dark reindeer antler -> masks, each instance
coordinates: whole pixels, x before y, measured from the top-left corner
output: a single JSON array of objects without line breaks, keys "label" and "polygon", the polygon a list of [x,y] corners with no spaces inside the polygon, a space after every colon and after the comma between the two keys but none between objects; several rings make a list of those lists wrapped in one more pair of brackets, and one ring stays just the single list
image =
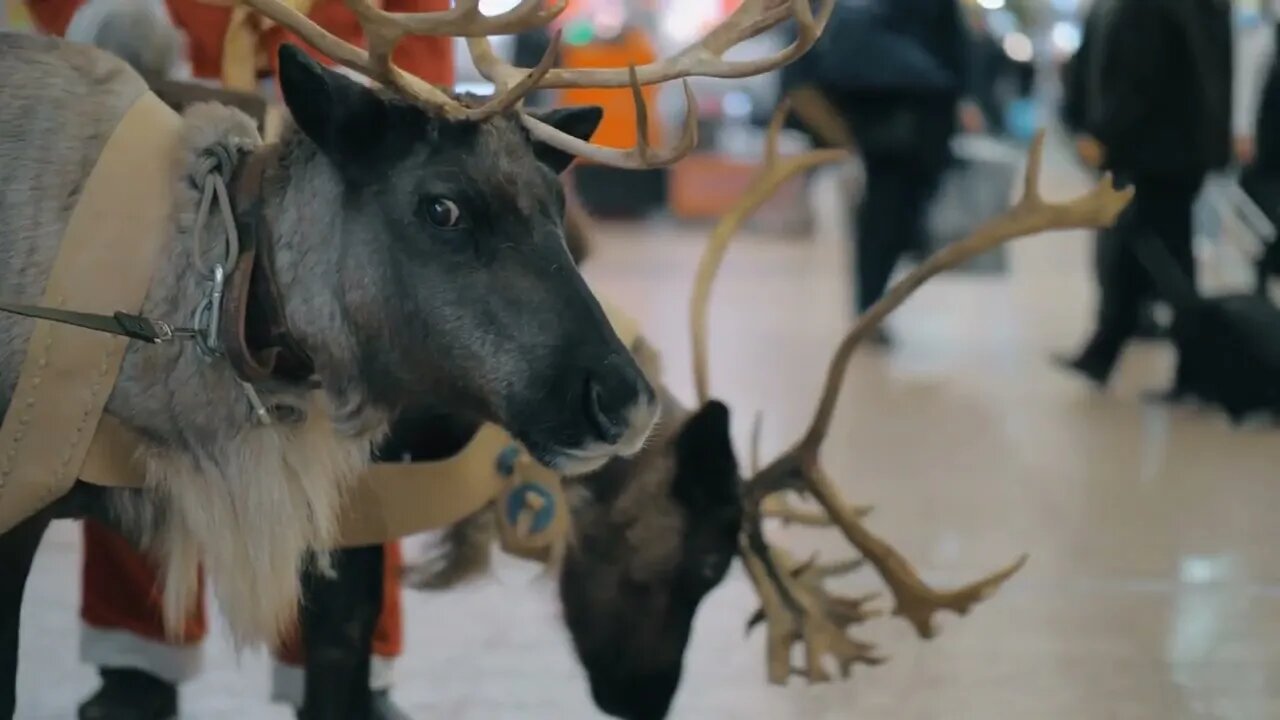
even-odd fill
[{"label": "dark reindeer antler", "polygon": [[[844,676],[857,664],[881,663],[872,646],[849,637],[847,628],[872,614],[863,607],[869,598],[845,598],[830,594],[822,584],[825,579],[867,562],[877,570],[895,599],[894,614],[904,617],[923,639],[935,636],[933,617],[941,609],[963,614],[995,591],[1027,562],[1024,555],[1000,571],[953,591],[939,591],[927,585],[902,555],[866,528],[859,519],[866,511],[846,503],[821,465],[818,454],[829,429],[849,361],[861,341],[916,290],[935,275],[1013,239],[1050,230],[1109,227],[1132,198],[1133,189],[1116,190],[1108,174],[1087,194],[1065,203],[1047,202],[1038,191],[1045,134],[1039,133],[1030,147],[1023,196],[1012,208],[981,226],[970,236],[933,254],[862,315],[838,346],[829,364],[824,389],[809,427],[797,443],[761,469],[758,458],[758,424],[753,434],[752,475],[743,486],[744,522],[739,551],[763,605],[750,624],[766,623],[769,680],[780,685],[797,672],[813,682],[830,681],[824,659],[831,656]],[[761,519],[772,516],[809,525],[823,525],[838,529],[861,554],[861,560],[821,569],[812,562],[798,565],[789,555],[765,542]],[[706,303],[710,285],[730,236],[748,214],[764,200],[761,194],[781,181],[776,179],[769,187],[758,182],[726,216],[706,249],[695,287],[693,306],[694,372],[700,402],[708,398],[705,335]],[[780,501],[780,494],[790,492],[813,496],[822,512],[801,512]],[[804,668],[793,669],[790,650],[799,641],[806,648]],[[771,126],[770,154],[776,146],[775,136],[785,109],[781,107]]]},{"label": "dark reindeer antler", "polygon": [[[565,152],[615,167],[638,169],[668,166],[691,152],[697,143],[697,107],[687,77],[740,78],[764,73],[791,62],[814,45],[833,9],[836,0],[823,0],[816,17],[808,0],[745,0],[733,13],[696,42],[668,58],[637,67],[608,69],[552,69],[560,45],[558,32],[535,68],[517,68],[499,59],[487,36],[516,33],[547,25],[565,10],[566,0],[545,8],[545,0],[524,0],[506,12],[488,17],[479,11],[479,0],[457,0],[450,10],[416,13],[394,13],[377,9],[370,0],[342,0],[355,14],[367,38],[367,51],[339,39],[279,0],[240,0],[263,15],[289,29],[336,62],[374,80],[410,99],[435,109],[451,120],[481,120],[518,106],[529,92],[541,88],[632,87],[638,131],[637,147],[623,150],[595,145],[567,135],[523,112],[520,119],[534,138]],[[493,98],[478,107],[469,107],[441,89],[403,71],[392,62],[392,53],[400,41],[409,35],[465,36],[469,51],[478,72],[496,86]],[[683,79],[686,111],[680,138],[668,150],[654,150],[647,142],[648,114],[640,86]],[[779,53],[755,60],[729,61],[722,58],[729,49],[790,19],[797,22],[797,39]]]}]

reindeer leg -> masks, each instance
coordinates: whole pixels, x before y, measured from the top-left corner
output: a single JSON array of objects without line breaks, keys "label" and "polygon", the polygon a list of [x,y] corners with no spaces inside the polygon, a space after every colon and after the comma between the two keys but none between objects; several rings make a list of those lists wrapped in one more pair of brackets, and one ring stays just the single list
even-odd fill
[{"label": "reindeer leg", "polygon": [[382,545],[337,550],[332,555],[334,575],[328,578],[316,569],[308,569],[303,576],[304,600],[301,617],[306,672],[304,702],[298,714],[299,720],[368,720],[373,700],[369,682],[373,637],[382,603],[384,562]]},{"label": "reindeer leg", "polygon": [[0,720],[11,720],[16,714],[16,680],[18,665],[20,616],[25,586],[37,548],[53,516],[52,508],[46,508],[0,536],[0,599]]}]

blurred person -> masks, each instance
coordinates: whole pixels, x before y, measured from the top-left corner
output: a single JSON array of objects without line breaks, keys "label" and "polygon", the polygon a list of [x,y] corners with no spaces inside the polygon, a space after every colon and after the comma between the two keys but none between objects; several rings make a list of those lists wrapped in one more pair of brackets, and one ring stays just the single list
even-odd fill
[{"label": "blurred person", "polygon": [[1280,1],[1271,0],[1258,12],[1250,13],[1236,23],[1233,41],[1234,75],[1233,82],[1233,141],[1235,158],[1242,167],[1250,166],[1256,158],[1262,108],[1274,65],[1276,44],[1276,14]]},{"label": "blurred person", "polygon": [[1082,159],[1095,168],[1112,171],[1120,183],[1135,185],[1136,197],[1114,226],[1116,240],[1098,264],[1100,293],[1096,329],[1080,354],[1057,361],[1099,385],[1105,385],[1122,349],[1138,327],[1141,303],[1153,294],[1149,278],[1125,239],[1148,233],[1163,243],[1184,273],[1194,283],[1195,270],[1192,252],[1192,207],[1207,174],[1227,166],[1232,156],[1232,105],[1233,75],[1231,9],[1228,0],[1106,0],[1104,7],[1094,8],[1091,45],[1073,71],[1083,73],[1077,146]]},{"label": "blurred person", "polygon": [[[1085,133],[1090,111],[1090,93],[1095,86],[1090,84],[1090,78],[1096,77],[1099,38],[1109,20],[1108,14],[1114,0],[1093,0],[1081,24],[1081,41],[1074,54],[1064,65],[1063,99],[1061,108],[1063,124],[1077,137]],[[1100,157],[1085,157],[1085,152],[1094,149],[1092,145],[1081,142],[1076,146],[1086,164],[1095,168],[1100,164]]]},{"label": "blurred person", "polygon": [[[1093,83],[1099,71],[1097,46],[1114,0],[1094,0],[1082,24],[1082,33],[1080,46],[1064,68],[1064,93],[1062,105],[1063,124],[1077,137],[1076,146],[1081,160],[1095,173],[1100,171],[1101,158],[1096,154],[1097,146],[1091,142],[1086,130],[1091,95],[1097,88]],[[1118,261],[1126,240],[1116,228],[1095,232],[1095,274],[1100,278],[1107,275],[1111,266]],[[1167,335],[1156,316],[1154,298],[1146,297],[1139,302],[1137,309],[1138,316],[1134,333],[1134,337],[1152,339]]]},{"label": "blurred person", "polygon": [[1236,110],[1234,114],[1234,125],[1236,132],[1236,152],[1243,166],[1241,185],[1270,216],[1280,203],[1280,67],[1276,52],[1280,25],[1271,19],[1263,25],[1243,31],[1237,50],[1236,95]]},{"label": "blurred person", "polygon": [[[855,211],[856,310],[861,314],[882,296],[903,253],[928,248],[924,222],[929,204],[950,161],[950,141],[960,122],[968,132],[984,130],[982,109],[964,96],[970,87],[971,42],[958,0],[845,0],[839,4],[815,48],[782,71],[783,92],[792,99],[796,123],[821,145],[850,147],[860,154],[866,173],[866,190]],[[882,344],[889,343],[887,332],[879,331],[875,339]]]},{"label": "blurred person", "polygon": [[[1241,188],[1266,215],[1273,225],[1280,226],[1280,52],[1280,26],[1273,14],[1264,27],[1251,38],[1252,42],[1242,43],[1241,51],[1236,55],[1252,61],[1239,63],[1246,69],[1239,73],[1237,84],[1241,89],[1237,103],[1243,117],[1238,119],[1237,126],[1252,122],[1254,142],[1242,148],[1250,152],[1248,163],[1244,166],[1240,179]],[[1280,275],[1280,240],[1272,238],[1258,262],[1256,281],[1259,289],[1264,290],[1271,277]],[[1256,85],[1258,93],[1251,92]]]},{"label": "blurred person", "polygon": [[985,12],[979,8],[970,8],[966,13],[971,37],[970,52],[970,94],[976,106],[982,110],[984,122],[991,132],[1004,133],[1005,120],[1002,104],[997,92],[1002,80],[1014,69],[1014,64],[992,34],[987,22]]}]

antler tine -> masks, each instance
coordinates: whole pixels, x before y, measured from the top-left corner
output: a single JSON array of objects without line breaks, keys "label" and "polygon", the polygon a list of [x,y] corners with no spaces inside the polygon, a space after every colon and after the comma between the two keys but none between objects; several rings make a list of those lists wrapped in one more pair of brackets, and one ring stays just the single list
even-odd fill
[{"label": "antler tine", "polygon": [[[603,164],[626,169],[645,169],[669,166],[688,154],[697,144],[697,116],[696,99],[687,80],[683,84],[686,112],[680,138],[669,150],[655,152],[648,142],[648,112],[640,84],[633,81],[631,85],[636,116],[637,132],[637,147],[626,150],[596,145],[568,135],[527,114],[520,117],[533,138],[570,154]],[[634,79],[635,69],[631,67],[630,71]]]},{"label": "antler tine", "polygon": [[481,12],[478,0],[456,0],[452,8],[439,11],[411,13],[390,12],[379,9],[369,0],[343,0],[357,17],[367,34],[371,28],[385,35],[399,39],[409,35],[443,35],[466,37],[513,34],[548,24],[567,8],[567,0],[562,0],[548,7],[543,0],[521,0],[515,7],[495,15],[486,15]]},{"label": "antler tine", "polygon": [[907,619],[923,639],[935,635],[933,614],[945,608],[963,614],[994,591],[1025,564],[1026,555],[994,574],[951,592],[939,592],[924,583],[906,558],[863,526],[850,507],[846,505],[818,461],[818,451],[829,427],[849,360],[860,341],[928,279],[975,256],[1011,240],[1049,230],[1110,226],[1132,199],[1133,189],[1116,190],[1107,175],[1089,192],[1070,202],[1046,202],[1040,194],[1039,181],[1045,133],[1039,132],[1029,151],[1023,197],[1008,211],[987,222],[963,240],[934,253],[862,315],[837,348],[829,364],[823,393],[811,424],[800,441],[749,480],[744,495],[756,516],[768,495],[787,489],[810,493],[854,547],[877,569],[897,601],[894,613]]},{"label": "antler tine", "polygon": [[[808,0],[745,0],[728,18],[698,41],[671,57],[638,67],[594,69],[557,69],[527,70],[515,67],[498,58],[487,37],[474,36],[468,37],[468,48],[477,70],[500,89],[518,86],[525,89],[587,87],[607,88],[628,86],[632,88],[638,133],[637,147],[627,150],[602,147],[564,134],[527,115],[523,122],[534,138],[568,153],[610,166],[632,169],[643,169],[669,166],[692,151],[697,141],[697,114],[696,101],[687,80],[691,76],[738,78],[761,74],[788,63],[810,48],[820,34],[834,7],[835,0],[825,0],[816,19]],[[686,111],[680,139],[667,151],[655,151],[648,144],[648,115],[640,87],[675,79],[683,79]],[[758,60],[729,62],[721,58],[730,48],[779,24],[790,17],[796,20],[798,28],[796,41],[780,52]]]},{"label": "antler tine", "polygon": [[[686,113],[680,138],[668,151],[654,152],[648,142],[648,107],[632,67],[629,71],[637,126],[637,146],[629,151],[595,145],[564,133],[527,114],[522,114],[521,119],[533,138],[570,154],[611,166],[630,169],[642,169],[668,166],[691,152],[697,143],[697,111],[696,100],[688,83],[684,83]],[[488,38],[472,37],[467,40],[468,50],[479,73],[495,85],[495,98],[474,112],[480,118],[506,109],[516,104],[548,75],[558,51],[561,34],[557,30],[538,66],[530,70],[517,68],[501,60],[493,50]]]},{"label": "antler tine", "polygon": [[[824,683],[832,680],[823,663],[828,656],[834,659],[842,677],[848,677],[855,664],[876,665],[884,662],[884,658],[876,654],[874,646],[848,636],[847,628],[877,615],[877,611],[864,607],[876,596],[847,597],[829,594],[823,584],[826,578],[857,568],[856,562],[840,563],[823,567],[810,562],[798,564],[783,550],[766,546],[762,552],[749,550],[743,542],[740,552],[749,575],[761,601],[761,607],[748,621],[747,630],[762,622],[766,625],[766,651],[768,679],[773,684],[785,684],[791,675],[800,675],[812,683]],[[803,643],[805,662],[803,668],[793,668],[791,664],[792,647],[797,643]]]},{"label": "antler tine", "polygon": [[392,61],[393,52],[403,38],[410,35],[460,36],[465,37],[514,33],[547,24],[561,13],[568,4],[563,0],[550,7],[544,7],[542,0],[523,0],[515,7],[501,14],[490,16],[480,13],[478,0],[459,0],[448,10],[418,13],[390,13],[375,7],[370,0],[343,0],[356,17],[365,35],[368,51],[354,46],[331,34],[301,13],[279,0],[240,0],[256,11],[295,33],[309,44],[341,65],[360,73],[414,101],[437,109],[446,117],[454,120],[481,119],[511,107],[541,79],[551,67],[549,59],[525,72],[528,81],[512,83],[510,91],[477,108],[468,108],[444,91],[400,69]]},{"label": "antler tine", "polygon": [[[811,48],[823,30],[835,7],[836,0],[824,0],[815,16],[809,0],[744,0],[734,12],[700,39],[670,57],[640,66],[636,70],[641,86],[690,77],[741,78],[761,74],[787,64]],[[631,83],[630,77],[619,68],[554,69],[537,86],[546,89],[585,87],[623,87]],[[755,37],[791,18],[797,23],[797,37],[790,45],[775,54],[754,60],[730,61],[722,59],[725,53],[742,42]]]},{"label": "antler tine", "polygon": [[747,219],[785,182],[801,172],[848,157],[845,149],[822,149],[784,158],[778,156],[778,137],[791,104],[785,99],[776,109],[769,123],[764,163],[740,199],[719,220],[707,241],[696,272],[690,308],[693,356],[693,373],[699,405],[710,398],[707,338],[706,334],[707,312],[711,288],[729,243]]},{"label": "antler tine", "polygon": [[1041,197],[1039,186],[1045,133],[1042,129],[1033,140],[1028,155],[1023,197],[1008,211],[986,222],[969,236],[932,254],[903,280],[897,283],[876,303],[861,316],[839,345],[829,365],[823,393],[813,419],[800,445],[809,454],[815,454],[829,427],[848,365],[854,351],[863,339],[929,279],[970,259],[1014,239],[1046,231],[1110,226],[1133,197],[1133,189],[1115,190],[1110,174],[1104,176],[1092,190],[1077,199],[1064,203],[1048,203]]}]

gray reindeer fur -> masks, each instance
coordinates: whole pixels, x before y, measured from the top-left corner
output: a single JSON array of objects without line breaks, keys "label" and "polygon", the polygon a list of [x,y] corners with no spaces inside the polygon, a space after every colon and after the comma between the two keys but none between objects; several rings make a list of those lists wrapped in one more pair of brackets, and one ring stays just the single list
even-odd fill
[{"label": "gray reindeer fur", "polygon": [[[312,356],[324,393],[285,389],[261,392],[267,405],[292,408],[300,420],[266,427],[255,424],[245,396],[227,364],[207,362],[191,343],[129,347],[106,411],[144,437],[148,493],[119,493],[112,509],[131,533],[143,537],[162,559],[166,622],[178,628],[195,593],[197,563],[203,563],[239,641],[273,640],[296,613],[300,565],[334,540],[343,491],[369,462],[372,447],[398,411],[413,402],[502,423],[546,462],[586,469],[639,449],[657,417],[653,393],[570,262],[553,208],[558,158],[547,167],[513,116],[501,116],[474,127],[434,128],[418,109],[389,105],[380,111],[391,128],[455,134],[465,149],[419,140],[393,157],[362,134],[358,140],[408,176],[382,182],[380,197],[353,198],[336,162],[293,125],[285,129],[279,158],[284,177],[264,186],[264,202],[273,218],[277,274],[291,331]],[[37,303],[82,184],[116,124],[147,84],[125,62],[99,50],[47,38],[0,32],[0,295],[13,302]],[[203,291],[195,272],[193,226],[200,197],[193,179],[202,151],[219,146],[238,152],[262,143],[249,117],[223,106],[204,104],[184,112],[171,233],[144,303],[143,314],[181,324],[190,319]],[[404,206],[412,207],[419,182],[452,187],[479,210],[502,207],[467,235],[405,232]],[[314,124],[350,105],[334,101],[343,94],[374,109],[348,82],[303,66],[295,80],[308,88],[298,99]],[[33,323],[0,314],[0,410],[9,403]],[[456,237],[475,244],[481,255],[445,244],[427,261],[403,244]],[[205,230],[207,251],[221,252],[224,225],[215,208]],[[432,150],[447,164],[466,154],[458,176],[415,162]]]},{"label": "gray reindeer fur", "polygon": [[[258,427],[229,366],[205,361],[192,344],[130,345],[105,412],[126,422],[147,440],[148,483],[155,494],[120,494],[117,512],[165,556],[165,613],[175,628],[194,596],[196,564],[202,559],[215,579],[215,592],[242,639],[274,637],[296,607],[298,562],[308,548],[325,546],[332,537],[342,486],[333,479],[351,480],[365,464],[372,444],[386,428],[387,417],[367,404],[358,387],[332,384],[341,390],[330,398],[332,421],[303,394],[270,399],[313,411],[305,427],[279,429]],[[7,299],[37,304],[80,187],[123,113],[148,86],[122,61],[93,49],[33,36],[0,34],[0,213],[0,285]],[[200,197],[193,181],[201,150],[217,145],[240,150],[261,143],[253,123],[240,112],[214,105],[201,105],[184,114],[181,163],[175,170],[176,203],[172,242],[164,250],[142,309],[146,315],[173,320],[190,317],[200,298],[201,285],[193,280],[193,224]],[[319,286],[335,274],[324,256],[297,248],[297,232],[276,247],[290,317],[299,333],[331,351],[316,361],[332,378],[347,375],[355,341],[323,320],[340,314],[330,289]],[[0,314],[0,397],[7,408],[33,325],[29,320]],[[337,209],[338,183],[317,167],[306,186],[316,195],[305,202],[319,213],[289,219],[297,230],[317,232],[336,221],[323,211]],[[207,248],[217,249],[223,239],[221,220],[213,220]]]}]

